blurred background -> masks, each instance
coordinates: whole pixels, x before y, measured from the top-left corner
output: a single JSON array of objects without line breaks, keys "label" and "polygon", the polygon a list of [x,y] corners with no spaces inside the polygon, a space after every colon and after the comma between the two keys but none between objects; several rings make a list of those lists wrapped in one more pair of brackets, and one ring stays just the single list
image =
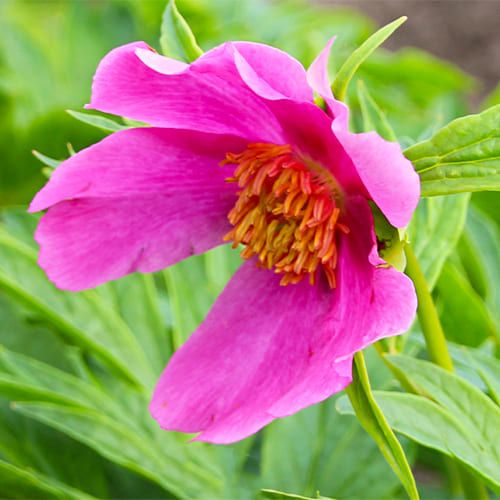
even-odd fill
[{"label": "blurred background", "polygon": [[[74,119],[65,110],[79,110],[89,100],[92,76],[99,61],[114,46],[143,39],[157,50],[164,0],[0,0],[0,498],[252,498],[264,487],[313,496],[317,493],[338,498],[365,498],[368,491],[375,498],[404,498],[399,484],[375,446],[353,417],[335,412],[335,398],[268,426],[262,433],[228,448],[185,443],[186,437],[160,431],[147,413],[148,396],[167,359],[197,326],[239,263],[239,256],[222,247],[152,276],[134,275],[87,292],[73,294],[54,289],[36,263],[37,249],[32,236],[38,217],[25,214],[25,206],[46,179],[32,149],[59,160],[103,138],[106,133]],[[386,115],[403,147],[424,139],[453,119],[499,102],[498,73],[500,10],[498,0],[291,0],[176,0],[204,50],[231,38],[266,42],[290,52],[307,66],[332,35],[337,35],[330,68],[333,75],[345,58],[381,25],[405,14],[410,18],[385,45],[366,61],[357,74]],[[497,194],[481,193],[422,200],[410,230],[413,244],[434,293],[454,360],[461,374],[484,390],[481,379],[471,362],[495,351],[491,339],[499,329],[499,215]],[[454,480],[437,453],[403,439],[423,498],[455,498]],[[366,354],[374,388],[399,387],[371,349]],[[399,347],[413,356],[423,349],[417,326]],[[348,98],[352,111],[352,128],[361,130],[356,82],[352,82]],[[490,356],[483,368],[494,364]]]}]

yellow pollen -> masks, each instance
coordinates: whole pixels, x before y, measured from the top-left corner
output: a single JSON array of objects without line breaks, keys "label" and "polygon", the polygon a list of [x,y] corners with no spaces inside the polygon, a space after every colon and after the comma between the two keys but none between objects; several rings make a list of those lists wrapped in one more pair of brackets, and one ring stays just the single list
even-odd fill
[{"label": "yellow pollen", "polygon": [[228,153],[221,165],[232,164],[236,166],[233,176],[226,179],[227,182],[237,183],[239,187],[238,198],[227,218],[233,227],[224,237],[224,241],[233,241],[233,248],[244,245],[241,256],[246,259],[256,256],[262,266],[271,269],[282,276],[280,283],[284,285],[298,283],[307,275],[311,284],[316,282],[318,270],[322,270],[331,289],[336,286],[335,270],[337,263],[337,232],[348,233],[350,229],[341,221],[341,210],[338,206],[339,194],[331,174],[311,162],[302,161],[289,145],[278,145],[263,143],[252,143],[242,153]]}]

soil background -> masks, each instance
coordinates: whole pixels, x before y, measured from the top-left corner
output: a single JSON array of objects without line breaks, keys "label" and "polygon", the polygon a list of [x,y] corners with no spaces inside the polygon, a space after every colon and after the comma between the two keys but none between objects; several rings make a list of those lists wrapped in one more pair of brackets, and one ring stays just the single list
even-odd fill
[{"label": "soil background", "polygon": [[479,79],[481,85],[475,98],[480,99],[494,89],[500,79],[500,0],[315,0],[318,4],[353,7],[365,13],[383,25],[405,14],[410,19],[383,45],[393,49],[405,46],[412,46],[424,49],[439,57],[452,61],[464,70]]}]

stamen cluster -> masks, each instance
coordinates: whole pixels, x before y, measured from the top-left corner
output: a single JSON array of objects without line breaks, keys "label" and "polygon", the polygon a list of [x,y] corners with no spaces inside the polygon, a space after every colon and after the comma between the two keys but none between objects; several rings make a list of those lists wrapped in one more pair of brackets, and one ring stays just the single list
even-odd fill
[{"label": "stamen cluster", "polygon": [[227,182],[237,182],[240,188],[237,202],[227,216],[234,228],[223,237],[225,241],[233,241],[233,248],[244,245],[241,256],[247,259],[255,255],[263,266],[283,275],[280,284],[298,283],[308,274],[311,285],[315,283],[318,268],[322,269],[331,288],[336,286],[335,271],[337,263],[337,250],[336,239],[337,231],[348,233],[349,229],[338,221],[342,210],[337,206],[336,191],[331,176],[320,167],[315,168],[310,164],[306,165],[293,151],[289,145],[278,145],[263,143],[250,144],[242,153],[228,153],[222,164],[237,164],[233,177],[229,178]]}]

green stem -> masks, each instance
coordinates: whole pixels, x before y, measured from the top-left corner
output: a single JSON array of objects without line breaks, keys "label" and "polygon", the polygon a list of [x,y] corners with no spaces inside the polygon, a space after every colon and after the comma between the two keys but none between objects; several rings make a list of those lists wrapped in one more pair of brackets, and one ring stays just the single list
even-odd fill
[{"label": "green stem", "polygon": [[[446,339],[441,324],[429,287],[418,261],[410,245],[405,245],[405,253],[407,261],[406,273],[412,280],[414,284],[418,300],[418,307],[417,314],[429,355],[432,361],[439,366],[449,371],[454,371],[453,363],[447,347]],[[470,500],[481,500],[489,498],[486,488],[479,479],[462,466],[457,463],[459,471],[462,487],[465,497]]]},{"label": "green stem", "polygon": [[353,364],[353,382],[345,389],[359,422],[368,434],[373,438],[382,454],[401,482],[411,500],[420,500],[414,477],[402,447],[377,403],[372,393],[368,374],[362,351],[355,353]]},{"label": "green stem", "polygon": [[409,244],[405,245],[405,253],[407,261],[406,273],[412,280],[415,286],[418,302],[418,317],[422,330],[431,360],[436,364],[449,371],[453,371],[453,363],[449,354],[445,337],[433,299],[424,275],[421,269],[417,259]]}]

